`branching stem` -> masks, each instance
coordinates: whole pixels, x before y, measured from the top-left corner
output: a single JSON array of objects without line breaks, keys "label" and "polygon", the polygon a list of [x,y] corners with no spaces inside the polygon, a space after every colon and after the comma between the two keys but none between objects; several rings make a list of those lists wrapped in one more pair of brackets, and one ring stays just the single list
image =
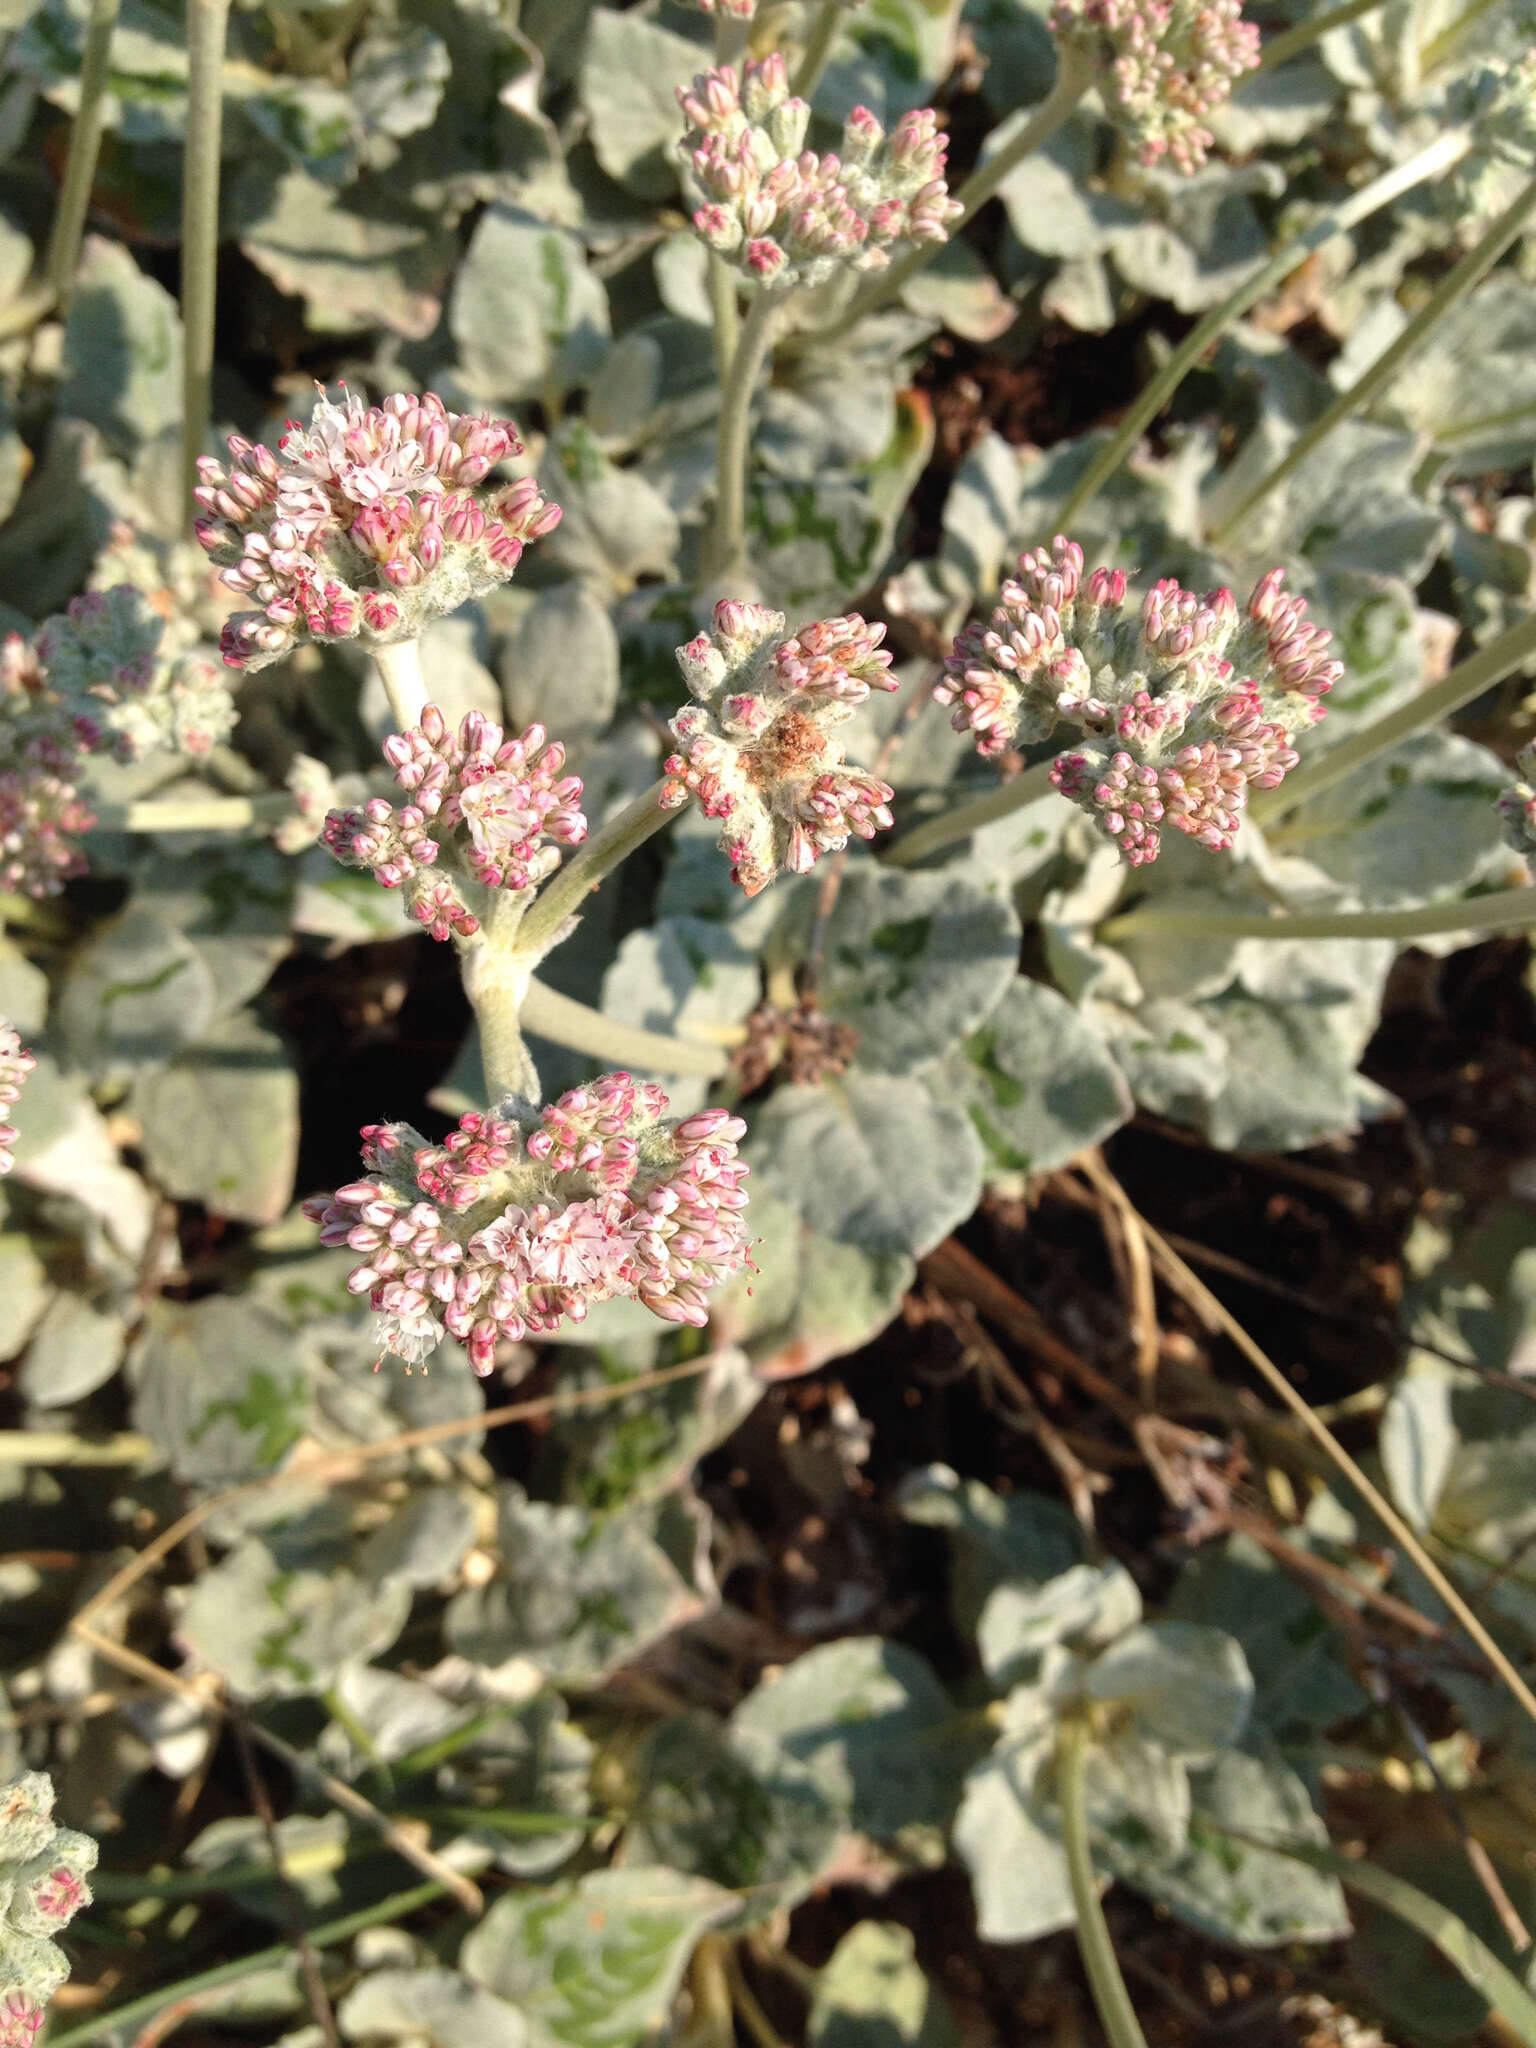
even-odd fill
[{"label": "branching stem", "polygon": [[110,67],[110,45],[118,13],[118,0],[92,0],[83,50],[78,107],[72,131],[65,174],[52,229],[45,265],[46,280],[61,311],[67,308],[78,261],[99,152]]},{"label": "branching stem", "polygon": [[717,468],[715,525],[708,552],[714,574],[722,579],[740,575],[746,568],[746,501],[750,411],[757,380],[770,350],[781,311],[792,294],[759,287],[741,329],[723,388],[717,433]]},{"label": "branching stem", "polygon": [[1384,0],[1341,0],[1339,4],[1269,39],[1263,47],[1259,72],[1271,70],[1309,48],[1335,29],[1346,26],[1372,12],[1384,4]]},{"label": "branching stem", "polygon": [[570,918],[579,912],[587,896],[629,855],[681,813],[661,808],[662,782],[658,780],[592,836],[553,876],[530,906],[518,931],[518,952],[531,970],[557,941]]},{"label": "branching stem", "polygon": [[1474,897],[1412,906],[1404,909],[1268,915],[1264,913],[1160,910],[1154,904],[1111,918],[1100,929],[1100,936],[1110,942],[1156,932],[1178,937],[1213,936],[1283,940],[1368,939],[1412,939],[1461,932],[1493,933],[1536,926],[1536,886],[1523,886]]},{"label": "branching stem", "polygon": [[418,641],[411,639],[375,646],[372,651],[374,662],[384,687],[396,731],[404,732],[418,725],[428,700]]},{"label": "branching stem", "polygon": [[811,99],[830,59],[840,29],[844,0],[823,0],[793,77],[791,89],[794,95],[806,101]]},{"label": "branching stem", "polygon": [[1347,232],[1416,186],[1451,169],[1471,148],[1472,130],[1463,128],[1442,134],[1415,155],[1376,179],[1280,248],[1192,329],[1137,396],[1118,427],[1093,457],[1063,505],[1056,524],[1068,532],[1131,453],[1147,426],[1161,413],[1189,372],[1230,326],[1310,256],[1342,232]]},{"label": "branching stem", "polygon": [[187,0],[188,98],[183,180],[181,309],[184,335],[183,481],[185,517],[189,526],[195,514],[196,463],[203,453],[211,419],[225,44],[230,0]]},{"label": "branching stem", "polygon": [[1110,2048],[1146,2048],[1146,2043],[1118,1963],[1098,1893],[1089,1846],[1086,1799],[1086,1775],[1090,1730],[1084,1717],[1073,1715],[1063,1720],[1057,1734],[1056,1773],[1063,1842],[1076,1914],[1076,1936],[1090,1990]]},{"label": "branching stem", "polygon": [[1250,489],[1236,509],[1210,536],[1212,546],[1220,548],[1276,488],[1292,476],[1343,421],[1367,409],[1398,375],[1429,343],[1444,318],[1482,279],[1516,239],[1536,212],[1536,182],[1534,178],[1451,270],[1403,330],[1359,378],[1328,405],[1321,415],[1298,436],[1278,462]]},{"label": "branching stem", "polygon": [[725,1045],[653,1032],[615,1020],[533,979],[529,980],[522,1005],[523,1027],[568,1048],[609,1063],[655,1072],[716,1078],[728,1070],[730,1055]]},{"label": "branching stem", "polygon": [[907,867],[1050,793],[1052,760],[1046,760],[990,791],[975,797],[898,836],[881,849],[880,857],[886,865]]}]

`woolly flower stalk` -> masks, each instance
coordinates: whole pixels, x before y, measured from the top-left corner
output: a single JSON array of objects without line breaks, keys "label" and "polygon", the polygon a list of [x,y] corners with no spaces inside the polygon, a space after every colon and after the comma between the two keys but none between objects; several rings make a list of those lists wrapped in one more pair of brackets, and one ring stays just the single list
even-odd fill
[{"label": "woolly flower stalk", "polygon": [[0,643],[0,889],[38,899],[57,893],[68,879],[85,871],[86,861],[76,842],[97,820],[74,783],[84,742],[60,699],[50,687],[33,645],[14,633]]},{"label": "woolly flower stalk", "polygon": [[1282,591],[1283,569],[1263,576],[1242,612],[1228,589],[1201,598],[1168,579],[1155,584],[1137,608],[1127,609],[1125,573],[1098,568],[1083,582],[1083,550],[1059,535],[1050,549],[1023,554],[989,621],[961,632],[934,692],[958,731],[971,730],[984,757],[1049,738],[1061,723],[1077,727],[1084,739],[1052,766],[1052,781],[1113,837],[1132,866],[1156,859],[1162,827],[1169,825],[1215,851],[1232,847],[1250,789],[1273,789],[1297,762],[1291,736],[1323,717],[1322,699],[1344,670],[1328,653],[1332,635],[1306,617],[1306,601]]},{"label": "woolly flower stalk", "polygon": [[479,711],[467,713],[455,732],[438,706],[428,704],[418,727],[386,738],[382,751],[407,802],[397,808],[382,798],[328,813],[320,834],[338,862],[370,871],[383,887],[404,889],[410,914],[439,940],[473,937],[480,926],[471,891],[530,890],[555,869],[561,857],[552,841],[572,847],[586,838],[587,822],[580,809],[581,779],[562,775],[566,751],[536,724],[514,739]]},{"label": "woolly flower stalk", "polygon": [[891,825],[891,787],[847,764],[845,752],[830,736],[875,689],[894,690],[889,654],[879,646],[885,629],[855,614],[814,623],[787,638],[785,615],[760,606],[724,600],[714,608],[713,629],[676,651],[679,665],[694,701],[669,722],[679,750],[666,760],[662,805],[673,809],[696,797],[706,816],[724,821],[718,845],[731,861],[733,879],[752,897],[782,871],[805,874],[822,854],[843,849],[852,835],[867,839]]},{"label": "woolly flower stalk", "polygon": [[1502,791],[1498,799],[1498,808],[1505,840],[1515,851],[1528,858],[1536,854],[1536,742],[1527,742],[1515,757],[1520,779]]},{"label": "woolly flower stalk", "polygon": [[1105,114],[1136,144],[1142,164],[1151,167],[1166,157],[1182,173],[1194,172],[1204,164],[1214,139],[1202,120],[1229,97],[1236,83],[1260,62],[1260,31],[1242,18],[1240,0],[1055,0],[1050,22],[1057,35],[1083,47],[1102,69]]},{"label": "woolly flower stalk", "polygon": [[68,1961],[53,1939],[92,1898],[86,1879],[98,1859],[97,1843],[83,1834],[57,1826],[52,1819],[54,1791],[46,1775],[31,1773],[0,1787],[0,1990],[0,2048],[30,2048],[41,2026],[46,2004],[68,1976]]},{"label": "woolly flower stalk", "polygon": [[477,1374],[491,1372],[497,1344],[584,1320],[590,1306],[618,1297],[637,1300],[663,1321],[703,1326],[708,1292],[749,1263],[744,1220],[746,1167],[736,1157],[745,1124],[719,1108],[667,1122],[668,1099],[660,1089],[615,1072],[540,1109],[510,1099],[493,1112],[467,1113],[440,1147],[403,1123],[364,1128],[363,1178],[305,1205],[326,1246],[344,1246],[362,1255],[348,1286],[371,1300],[381,1346],[410,1364],[425,1360],[447,1333],[464,1344]]},{"label": "woolly flower stalk", "polygon": [[944,178],[947,145],[932,108],[909,111],[888,134],[868,108],[856,107],[845,122],[841,156],[802,149],[810,113],[806,102],[790,95],[784,57],[776,52],[759,62],[716,67],[677,92],[690,126],[681,148],[701,203],[692,215],[696,231],[710,248],[758,282],[783,288],[824,282],[840,265],[863,271],[887,266],[893,251],[908,243],[944,242],[962,207],[949,194]]},{"label": "woolly flower stalk", "polygon": [[215,663],[193,652],[166,654],[167,623],[138,589],[123,583],[103,591],[94,589],[70,600],[66,612],[46,619],[34,643],[48,683],[71,719],[77,738],[85,752],[109,752],[130,763],[159,750],[201,759],[233,732],[237,713],[227,685]]},{"label": "woolly flower stalk", "polygon": [[237,436],[230,439],[228,468],[207,457],[199,462],[197,539],[222,570],[222,582],[258,607],[229,619],[220,646],[226,665],[257,669],[306,639],[384,644],[416,638],[427,620],[455,610],[511,577],[528,541],[550,532],[562,516],[531,480],[492,484],[491,471],[523,449],[511,422],[450,412],[436,395],[395,394],[373,408],[348,391],[339,407],[321,392],[307,428],[291,421],[275,452]]},{"label": "woolly flower stalk", "polygon": [[[13,1026],[0,1019],[0,1111],[7,1110],[18,1101],[25,1081],[36,1067],[36,1056],[22,1047],[19,1035]],[[0,1177],[8,1174],[14,1167],[13,1148],[19,1135],[17,1129],[9,1123],[0,1122]]]}]

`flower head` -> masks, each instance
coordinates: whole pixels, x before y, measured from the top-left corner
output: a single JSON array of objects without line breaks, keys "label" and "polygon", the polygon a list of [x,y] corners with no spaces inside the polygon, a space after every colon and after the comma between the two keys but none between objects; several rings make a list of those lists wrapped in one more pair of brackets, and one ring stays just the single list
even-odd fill
[{"label": "flower head", "polygon": [[75,841],[97,822],[74,782],[84,741],[57,694],[51,689],[34,645],[15,633],[0,643],[0,887],[38,899],[58,892],[68,878],[83,872],[87,863]]},{"label": "flower head", "polygon": [[713,630],[676,651],[679,665],[694,700],[670,721],[679,750],[665,761],[664,806],[676,808],[696,796],[706,815],[724,823],[718,846],[731,860],[733,877],[751,897],[783,870],[804,874],[823,853],[842,849],[853,835],[866,839],[890,825],[890,786],[847,764],[845,752],[830,735],[874,689],[895,689],[881,626],[870,626],[857,614],[814,623],[786,638],[784,615],[761,606],[725,601],[715,607]]},{"label": "flower head", "polygon": [[410,913],[439,939],[473,936],[479,922],[464,888],[526,890],[538,885],[559,863],[556,844],[577,845],[586,837],[586,820],[579,807],[581,779],[562,775],[566,751],[536,724],[514,739],[480,712],[467,713],[455,732],[438,706],[428,704],[418,727],[388,737],[382,749],[408,802],[398,808],[377,797],[358,808],[332,810],[320,835],[339,862],[371,871],[385,888],[405,888]]},{"label": "flower head", "polygon": [[638,1300],[662,1320],[703,1326],[708,1292],[747,1264],[745,1167],[735,1156],[745,1124],[719,1109],[668,1122],[666,1095],[618,1072],[567,1093],[544,1109],[509,1101],[494,1112],[470,1112],[439,1147],[404,1124],[365,1128],[362,1178],[306,1205],[327,1246],[346,1246],[362,1255],[348,1285],[372,1303],[383,1348],[413,1363],[425,1359],[447,1333],[464,1343],[477,1373],[491,1371],[497,1344],[583,1320],[590,1306],[616,1297]]},{"label": "flower head", "polygon": [[1516,763],[1520,779],[1501,792],[1497,802],[1505,841],[1517,852],[1528,858],[1536,854],[1536,743],[1528,742],[1517,753]]},{"label": "flower head", "polygon": [[8,1992],[0,2001],[0,2048],[33,2048],[45,2016],[44,2008],[28,1992],[18,1989]]},{"label": "flower head", "polygon": [[43,1774],[31,1773],[0,1787],[0,2048],[30,2048],[37,2034],[46,2002],[68,1975],[68,1961],[53,1939],[92,1898],[86,1879],[97,1860],[97,1844],[87,1836],[58,1826],[52,1820],[53,1787]]},{"label": "flower head", "polygon": [[[18,1100],[24,1083],[36,1066],[36,1056],[22,1047],[19,1035],[11,1025],[0,1020],[0,1110],[7,1109]],[[0,1123],[0,1176],[10,1173],[14,1165],[13,1148],[19,1134],[15,1127],[7,1123]]]},{"label": "flower head", "polygon": [[224,628],[221,653],[230,667],[261,667],[306,638],[383,644],[417,636],[426,620],[454,610],[512,576],[527,542],[552,530],[561,516],[531,481],[491,484],[491,471],[522,447],[510,422],[449,412],[435,395],[395,394],[374,408],[347,392],[340,407],[321,394],[307,428],[291,422],[276,452],[232,436],[228,469],[208,458],[199,463],[197,536],[230,588],[252,599],[258,609],[235,615]]},{"label": "flower head", "polygon": [[1237,80],[1260,63],[1260,31],[1242,18],[1240,0],[1055,0],[1050,23],[1057,34],[1087,48],[1106,69],[1102,94],[1106,113],[1136,144],[1142,163],[1151,166],[1166,156],[1176,169],[1188,173],[1202,167],[1214,139],[1202,119],[1229,97]]},{"label": "flower head", "polygon": [[818,155],[802,148],[809,119],[807,103],[791,95],[783,56],[777,52],[740,70],[726,64],[697,77],[677,94],[690,126],[681,148],[701,202],[693,216],[695,229],[710,248],[761,284],[785,287],[822,282],[841,265],[863,270],[883,267],[902,244],[944,241],[961,210],[945,184],[946,142],[932,108],[907,112],[889,134],[867,108],[856,106],[845,124],[842,153]]},{"label": "flower head", "polygon": [[1273,788],[1297,762],[1291,736],[1323,716],[1322,699],[1343,671],[1329,653],[1331,635],[1307,617],[1305,601],[1283,590],[1282,569],[1263,576],[1242,612],[1228,589],[1201,598],[1170,579],[1155,584],[1137,608],[1127,608],[1124,572],[1097,569],[1084,581],[1082,549],[1058,535],[1051,549],[1023,554],[990,619],[960,633],[934,695],[952,710],[954,728],[976,732],[979,752],[992,757],[1018,744],[1044,741],[1062,724],[1078,727],[1082,740],[1055,763],[1052,778],[1062,792],[1094,816],[1134,865],[1155,859],[1165,824],[1216,850],[1232,846],[1250,788]]},{"label": "flower head", "polygon": [[124,584],[75,596],[64,613],[47,619],[38,633],[35,649],[47,679],[85,752],[111,751],[120,761],[135,761],[156,750],[203,758],[233,731],[237,713],[227,685],[215,664],[195,653],[166,654],[167,623],[137,588]]}]

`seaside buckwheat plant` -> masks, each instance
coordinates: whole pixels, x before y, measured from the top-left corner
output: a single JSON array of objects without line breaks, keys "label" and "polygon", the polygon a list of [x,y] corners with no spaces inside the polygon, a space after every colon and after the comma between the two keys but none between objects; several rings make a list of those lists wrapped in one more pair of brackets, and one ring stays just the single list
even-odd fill
[{"label": "seaside buckwheat plant", "polygon": [[541,1109],[509,1101],[491,1113],[468,1112],[440,1147],[399,1123],[364,1129],[364,1177],[306,1205],[327,1246],[345,1246],[363,1255],[347,1284],[371,1299],[381,1347],[408,1362],[423,1362],[447,1333],[463,1342],[477,1374],[492,1371],[497,1343],[583,1321],[591,1305],[618,1297],[637,1300],[664,1322],[703,1325],[708,1292],[748,1264],[743,1165],[735,1155],[746,1126],[724,1110],[712,1109],[668,1123],[668,1099],[661,1089],[613,1072]]},{"label": "seaside buckwheat plant", "polygon": [[[19,1034],[12,1025],[0,1019],[0,1110],[7,1110],[19,1100],[24,1083],[36,1066],[36,1056],[22,1046]],[[8,1123],[0,1123],[0,1177],[8,1174],[14,1167],[13,1149],[19,1134],[16,1127]]]},{"label": "seaside buckwheat plant", "polygon": [[737,69],[727,65],[700,75],[677,97],[691,125],[680,146],[701,202],[693,212],[694,227],[707,246],[749,277],[783,289],[823,282],[841,266],[863,271],[884,267],[900,246],[944,242],[961,209],[944,181],[947,146],[932,109],[910,110],[888,134],[868,108],[856,106],[845,121],[840,155],[803,150],[811,109],[791,94],[785,59],[776,53]]},{"label": "seaside buckwheat plant", "polygon": [[1057,35],[1088,51],[1102,71],[1104,112],[1136,147],[1142,164],[1151,167],[1166,157],[1175,169],[1189,174],[1204,165],[1214,140],[1203,118],[1229,98],[1236,83],[1260,62],[1260,31],[1242,18],[1240,0],[1056,0],[1049,20]]},{"label": "seaside buckwheat plant", "polygon": [[0,642],[0,888],[37,900],[58,893],[66,880],[85,872],[87,861],[78,840],[96,824],[95,814],[76,783],[92,727],[80,728],[48,681],[34,645],[17,633]]},{"label": "seaside buckwheat plant", "polygon": [[480,712],[467,713],[455,732],[438,706],[427,704],[418,728],[389,736],[382,749],[408,802],[398,808],[382,798],[328,813],[320,835],[338,862],[370,871],[383,887],[404,889],[410,914],[439,940],[473,937],[481,923],[465,892],[529,890],[559,864],[558,845],[575,846],[587,836],[579,777],[562,775],[566,751],[536,723],[514,739]]},{"label": "seaside buckwheat plant", "polygon": [[98,1846],[89,1836],[57,1826],[52,1818],[54,1791],[49,1779],[41,1773],[29,1773],[0,1787],[0,2048],[30,2048],[41,2026],[46,2005],[69,1974],[69,1963],[54,1939],[92,1898],[86,1879],[97,1862]]},{"label": "seaside buckwheat plant", "polygon": [[321,392],[306,428],[292,421],[276,452],[237,436],[229,440],[230,466],[200,458],[196,535],[230,589],[253,600],[259,609],[235,614],[225,626],[220,647],[227,666],[261,668],[306,639],[385,645],[414,640],[428,620],[451,612],[511,578],[527,542],[551,531],[561,516],[531,479],[497,485],[489,479],[497,466],[523,449],[510,422],[450,412],[436,395],[395,394],[374,408],[349,391],[338,406]]},{"label": "seaside buckwheat plant", "polygon": [[1229,589],[1200,597],[1167,578],[1153,585],[1137,608],[1127,610],[1124,572],[1100,568],[1083,581],[1084,557],[1078,546],[1058,534],[1050,548],[1023,554],[988,622],[971,624],[958,636],[933,695],[951,710],[954,729],[973,732],[984,757],[1049,739],[1062,724],[1077,727],[1083,742],[1057,757],[1051,781],[1112,837],[1132,866],[1155,860],[1165,825],[1216,851],[1232,847],[1251,789],[1274,789],[1297,761],[1291,736],[1323,717],[1322,700],[1344,670],[1328,653],[1332,635],[1306,618],[1306,601],[1282,591],[1283,569],[1264,575],[1241,612]]},{"label": "seaside buckwheat plant", "polygon": [[891,824],[891,787],[847,763],[843,748],[830,736],[875,689],[895,689],[881,626],[870,626],[857,614],[813,623],[786,637],[784,615],[761,606],[723,601],[715,607],[712,630],[677,650],[677,661],[694,701],[669,722],[679,750],[667,759],[661,803],[672,809],[695,797],[706,816],[724,821],[718,845],[731,862],[733,879],[752,897],[783,871],[803,875],[825,853],[841,850],[852,836],[868,839]]}]

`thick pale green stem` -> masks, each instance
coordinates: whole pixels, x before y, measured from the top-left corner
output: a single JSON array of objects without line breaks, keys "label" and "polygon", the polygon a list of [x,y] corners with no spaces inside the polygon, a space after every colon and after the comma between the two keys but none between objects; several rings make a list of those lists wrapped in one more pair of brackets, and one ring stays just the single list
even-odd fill
[{"label": "thick pale green stem", "polygon": [[1468,152],[1473,137],[1469,128],[1444,133],[1412,158],[1379,177],[1277,251],[1193,328],[1142,390],[1115,431],[1095,455],[1063,505],[1056,524],[1067,532],[1131,453],[1147,426],[1161,413],[1187,375],[1230,326],[1312,254],[1421,183],[1446,172]]},{"label": "thick pale green stem", "polygon": [[984,826],[1013,813],[1051,791],[1050,772],[1054,762],[1048,760],[899,836],[882,848],[879,857],[886,864],[900,867],[912,865],[926,856],[967,837]]},{"label": "thick pale green stem", "polygon": [[1368,939],[1406,939],[1464,932],[1492,933],[1536,926],[1536,886],[1524,886],[1476,897],[1414,906],[1405,909],[1322,913],[1182,912],[1148,906],[1111,919],[1099,930],[1107,942],[1157,932],[1173,937],[1215,936],[1285,940]]},{"label": "thick pale green stem", "polygon": [[[955,194],[964,210],[948,231],[952,239],[995,194],[1015,168],[1042,147],[1061,128],[1095,80],[1091,60],[1067,43],[1059,44],[1058,71],[1054,87],[1015,136],[981,165]],[[884,270],[875,274],[855,295],[842,315],[824,328],[800,338],[804,344],[830,342],[871,313],[896,299],[907,284],[946,244],[925,242],[913,245]]]},{"label": "thick pale green stem", "polygon": [[203,453],[211,419],[223,97],[223,74],[229,0],[187,0],[188,96],[183,178],[181,309],[184,335],[183,473],[185,516],[189,525],[195,514],[196,464]]},{"label": "thick pale green stem", "polygon": [[823,4],[816,18],[794,75],[791,89],[794,95],[807,101],[811,99],[829,61],[839,33],[843,11],[843,0],[823,0]]},{"label": "thick pale green stem", "polygon": [[523,1027],[568,1048],[615,1065],[665,1073],[716,1078],[727,1070],[731,1059],[725,1045],[685,1039],[626,1025],[554,990],[535,979],[530,979],[522,1005]]},{"label": "thick pale green stem", "polygon": [[717,377],[723,390],[739,344],[740,322],[736,272],[716,253],[711,251],[708,262],[708,289],[712,315],[714,347]]},{"label": "thick pale green stem", "polygon": [[463,983],[476,1017],[487,1100],[493,1107],[510,1095],[536,1102],[541,1098],[537,1074],[522,1035],[521,1015],[531,972],[514,949],[515,920],[499,932],[493,916],[477,938],[460,948]]},{"label": "thick pale green stem", "polygon": [[372,650],[374,662],[385,690],[396,730],[404,732],[418,725],[428,699],[421,663],[419,642],[413,639],[376,646]]},{"label": "thick pale green stem", "polygon": [[791,295],[759,287],[741,330],[722,392],[717,434],[717,477],[715,523],[706,552],[713,574],[720,579],[742,574],[746,567],[746,494],[751,404],[759,374],[768,355],[781,310]]},{"label": "thick pale green stem", "polygon": [[1056,1775],[1063,1841],[1076,1914],[1076,1936],[1090,1990],[1110,2048],[1147,2048],[1117,1960],[1096,1885],[1089,1844],[1086,1803],[1086,1777],[1089,1731],[1086,1721],[1073,1715],[1062,1722],[1057,1738]]},{"label": "thick pale green stem", "polygon": [[118,0],[92,0],[83,53],[78,107],[72,131],[65,176],[52,229],[46,261],[46,279],[60,308],[66,308],[75,276],[100,145],[109,72],[110,46],[118,12]]},{"label": "thick pale green stem", "polygon": [[141,799],[122,806],[100,806],[96,820],[99,828],[144,833],[167,833],[223,831],[242,833],[259,832],[272,828],[295,810],[293,799],[287,793],[273,791],[254,797],[211,795]]},{"label": "thick pale green stem", "polygon": [[1235,510],[1211,536],[1212,546],[1220,546],[1280,484],[1287,480],[1345,419],[1369,407],[1410,361],[1428,345],[1445,316],[1474,288],[1520,235],[1536,211],[1536,182],[1535,178],[1451,270],[1390,346],[1300,435],[1274,467],[1252,487]]},{"label": "thick pale green stem", "polygon": [[549,951],[572,916],[577,914],[588,896],[612,870],[655,833],[665,828],[681,813],[662,808],[660,799],[665,784],[658,780],[606,824],[546,884],[524,916],[518,932],[518,953],[530,970]]},{"label": "thick pale green stem", "polygon": [[1250,815],[1260,824],[1290,812],[1355,773],[1359,768],[1458,710],[1536,656],[1536,617],[1535,613],[1519,621],[1460,664],[1441,681],[1401,707],[1360,730],[1293,773],[1277,790],[1262,794],[1250,808]]},{"label": "thick pale green stem", "polygon": [[1504,5],[1506,0],[1474,0],[1472,4],[1418,52],[1418,69],[1420,76],[1430,73],[1455,47],[1468,30],[1494,7]]},{"label": "thick pale green stem", "polygon": [[1269,39],[1264,45],[1259,70],[1269,71],[1311,47],[1334,29],[1346,26],[1384,5],[1384,0],[1342,0],[1339,4]]}]

